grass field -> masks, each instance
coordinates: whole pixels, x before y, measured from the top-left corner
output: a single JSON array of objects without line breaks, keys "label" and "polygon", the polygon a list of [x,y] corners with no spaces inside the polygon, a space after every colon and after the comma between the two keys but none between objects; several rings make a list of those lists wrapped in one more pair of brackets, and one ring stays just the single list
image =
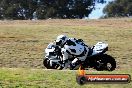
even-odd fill
[{"label": "grass field", "polygon": [[0,21],[0,88],[34,88],[52,88],[50,87],[57,88],[72,88],[70,87],[77,88],[81,87],[84,88],[86,87],[91,88],[106,88],[104,87],[113,88],[118,88],[116,87],[125,88],[132,88],[132,83],[126,84],[92,84],[81,86],[78,85],[75,80],[76,72],[77,71],[67,71],[49,70],[45,70],[42,63],[44,56],[44,50],[49,42],[50,42],[54,41],[58,34],[66,34],[70,37],[80,38],[84,40],[87,44],[91,46],[95,44],[99,41],[106,41],[109,45],[109,50],[107,53],[114,57],[116,59],[117,63],[117,67],[115,71],[111,72],[101,72],[89,70],[87,73],[96,73],[94,74],[103,73],[109,73],[107,74],[117,73],[121,74],[122,73],[130,74],[132,75],[132,43],[132,19],[125,18],[123,19],[113,19],[91,20],[67,20],[69,19],[63,20],[56,19],[37,21]]}]

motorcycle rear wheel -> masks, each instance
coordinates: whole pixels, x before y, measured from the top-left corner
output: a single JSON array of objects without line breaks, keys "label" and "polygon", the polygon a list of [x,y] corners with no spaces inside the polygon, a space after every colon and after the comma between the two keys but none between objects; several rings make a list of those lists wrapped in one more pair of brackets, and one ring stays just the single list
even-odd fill
[{"label": "motorcycle rear wheel", "polygon": [[[116,62],[115,59],[112,56],[109,55],[105,55],[105,58],[104,59],[105,61],[104,61],[105,63],[104,63],[104,66],[106,71],[107,70],[107,71],[112,71],[115,70],[116,67]],[[106,59],[106,60],[105,59]]]},{"label": "motorcycle rear wheel", "polygon": [[115,70],[116,66],[116,62],[114,58],[112,56],[105,54],[100,57],[101,59],[100,58],[101,61],[100,62],[104,65],[99,66],[99,62],[98,64],[97,62],[98,65],[95,66],[95,69],[98,71],[103,71],[104,70],[111,71]]}]

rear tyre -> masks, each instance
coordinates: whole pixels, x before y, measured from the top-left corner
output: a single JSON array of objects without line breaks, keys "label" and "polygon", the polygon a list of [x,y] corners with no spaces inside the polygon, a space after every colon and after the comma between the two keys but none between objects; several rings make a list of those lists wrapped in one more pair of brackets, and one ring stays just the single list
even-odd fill
[{"label": "rear tyre", "polygon": [[104,69],[104,67],[102,66],[100,61],[96,61],[98,62],[96,63],[94,68],[98,71],[103,71]]},{"label": "rear tyre", "polygon": [[110,71],[111,71],[115,70],[116,66],[116,62],[114,58],[112,56],[108,55],[104,55],[104,61],[105,59],[104,64],[105,70]]},{"label": "rear tyre", "polygon": [[114,58],[112,56],[105,54],[100,57],[101,59],[97,61],[97,63],[95,67],[96,70],[99,71],[105,70],[110,71],[111,71],[115,70],[116,66],[116,62]]}]

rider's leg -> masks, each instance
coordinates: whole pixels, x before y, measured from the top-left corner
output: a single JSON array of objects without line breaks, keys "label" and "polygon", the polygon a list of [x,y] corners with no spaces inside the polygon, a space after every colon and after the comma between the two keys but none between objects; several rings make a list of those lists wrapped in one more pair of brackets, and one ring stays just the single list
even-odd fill
[{"label": "rider's leg", "polygon": [[74,66],[81,64],[78,62],[82,61],[85,61],[86,57],[87,59],[88,51],[89,51],[87,47],[86,50],[86,52],[84,53],[85,54],[80,57],[75,58],[72,62],[70,66],[72,67],[76,67]]},{"label": "rider's leg", "polygon": [[62,67],[63,67],[67,68],[68,66],[68,56],[69,54],[67,52],[63,51],[62,56],[62,63],[63,61]]}]

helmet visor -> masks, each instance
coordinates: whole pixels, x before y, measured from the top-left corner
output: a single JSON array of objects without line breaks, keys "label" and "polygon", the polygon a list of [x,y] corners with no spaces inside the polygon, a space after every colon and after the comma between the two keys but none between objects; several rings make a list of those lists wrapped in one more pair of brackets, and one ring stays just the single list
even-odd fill
[{"label": "helmet visor", "polygon": [[62,40],[56,40],[56,45],[60,45],[59,46],[62,44]]}]

